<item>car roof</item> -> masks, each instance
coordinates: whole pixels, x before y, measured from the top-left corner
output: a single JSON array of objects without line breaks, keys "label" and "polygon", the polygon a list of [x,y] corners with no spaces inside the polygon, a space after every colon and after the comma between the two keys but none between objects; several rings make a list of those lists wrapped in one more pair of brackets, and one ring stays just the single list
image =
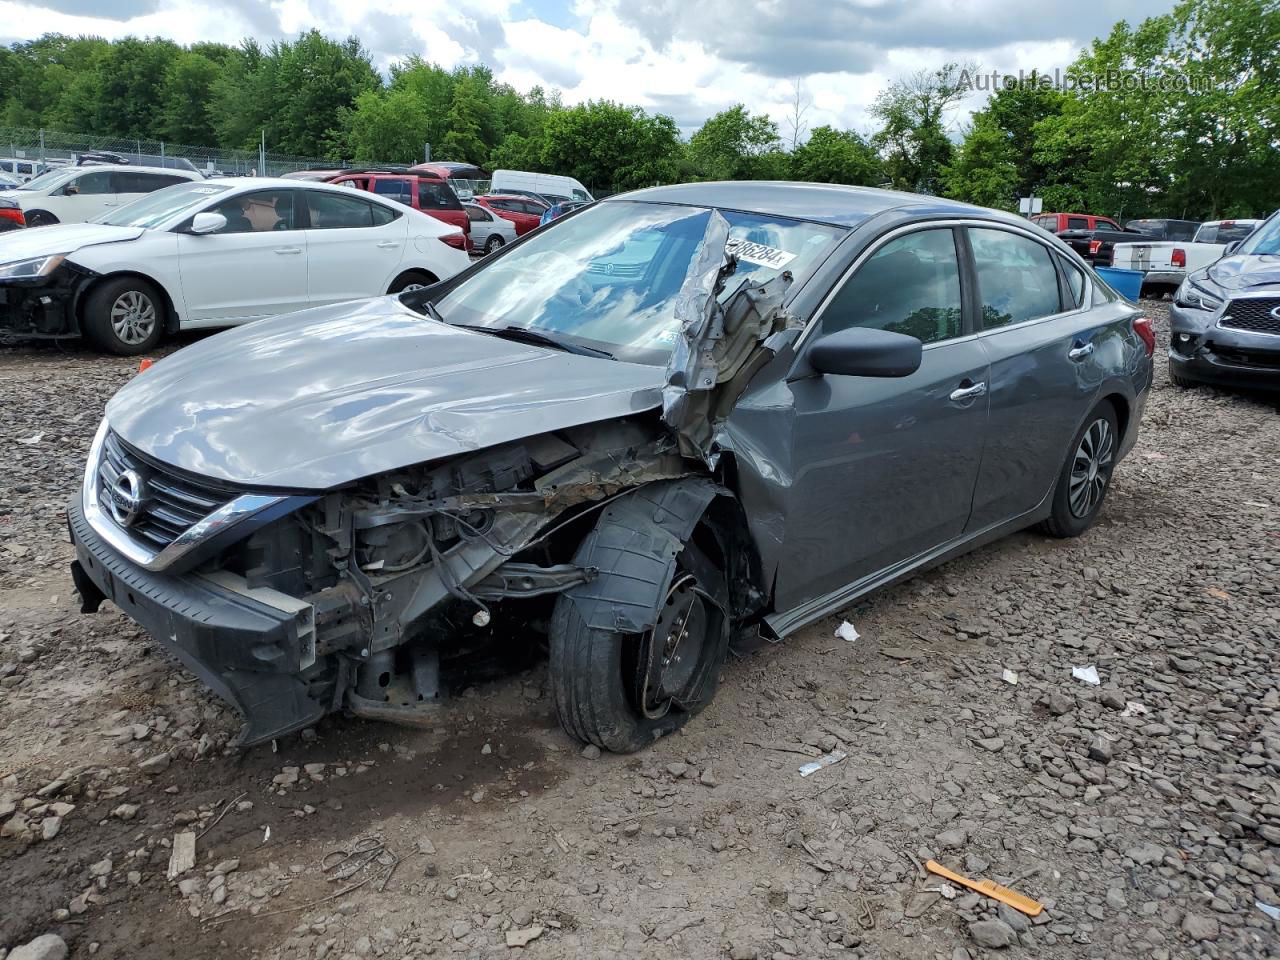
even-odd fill
[{"label": "car roof", "polygon": [[194,180],[203,179],[199,171],[177,167],[160,167],[126,164],[90,163],[81,165],[61,167],[57,169],[91,172],[137,172],[170,175],[180,175],[185,178]]},{"label": "car roof", "polygon": [[847,226],[854,226],[881,212],[892,209],[919,208],[920,213],[935,213],[1007,219],[1012,216],[985,208],[932,196],[867,187],[782,181],[720,181],[652,187],[610,197],[603,202],[625,199],[644,202],[684,204],[711,207]]}]

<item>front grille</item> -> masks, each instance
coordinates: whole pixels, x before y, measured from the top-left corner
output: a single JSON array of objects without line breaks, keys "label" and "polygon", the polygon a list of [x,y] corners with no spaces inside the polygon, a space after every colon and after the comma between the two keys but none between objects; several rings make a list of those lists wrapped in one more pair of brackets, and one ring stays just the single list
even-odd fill
[{"label": "front grille", "polygon": [[1235,299],[1229,303],[1218,326],[1258,333],[1280,335],[1280,297]]},{"label": "front grille", "polygon": [[1280,370],[1280,351],[1266,351],[1244,350],[1234,346],[1225,346],[1210,342],[1207,346],[1214,356],[1222,361],[1236,366],[1253,367],[1261,369]]},{"label": "front grille", "polygon": [[132,470],[142,479],[144,493],[142,504],[136,519],[127,527],[129,534],[154,549],[163,549],[195,523],[222,507],[236,496],[234,492],[195,478],[144,455],[125,444],[114,432],[107,432],[98,469],[99,499],[105,506],[110,503],[112,486],[123,472]]}]

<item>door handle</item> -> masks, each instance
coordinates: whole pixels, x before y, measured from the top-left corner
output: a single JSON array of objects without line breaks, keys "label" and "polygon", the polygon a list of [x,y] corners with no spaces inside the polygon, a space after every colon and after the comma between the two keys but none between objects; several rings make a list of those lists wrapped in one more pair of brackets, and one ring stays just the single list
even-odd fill
[{"label": "door handle", "polygon": [[975,398],[986,394],[988,385],[984,382],[979,382],[967,387],[960,387],[952,391],[948,398],[953,401],[960,401]]},{"label": "door handle", "polygon": [[1088,356],[1094,352],[1094,344],[1091,342],[1086,344],[1075,346],[1070,350],[1067,355],[1069,359],[1078,360]]},{"label": "door handle", "polygon": [[377,243],[377,247],[387,249],[397,247],[400,245],[398,241],[381,241]]},{"label": "door handle", "polygon": [[301,248],[297,247],[284,247],[280,248],[276,248],[274,252],[278,255],[293,255],[301,253]]},{"label": "door handle", "polygon": [[105,207],[114,207],[120,204],[117,202],[104,202],[103,205]]}]

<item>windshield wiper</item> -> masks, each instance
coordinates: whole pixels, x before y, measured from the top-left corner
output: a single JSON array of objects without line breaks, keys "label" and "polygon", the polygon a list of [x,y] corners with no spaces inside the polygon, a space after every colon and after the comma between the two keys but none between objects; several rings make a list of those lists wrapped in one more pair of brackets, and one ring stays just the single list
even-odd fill
[{"label": "windshield wiper", "polygon": [[606,351],[584,345],[568,340],[558,338],[543,331],[511,325],[496,327],[477,325],[452,324],[461,328],[489,334],[511,340],[549,347],[573,354],[611,359],[615,359],[613,354]]}]

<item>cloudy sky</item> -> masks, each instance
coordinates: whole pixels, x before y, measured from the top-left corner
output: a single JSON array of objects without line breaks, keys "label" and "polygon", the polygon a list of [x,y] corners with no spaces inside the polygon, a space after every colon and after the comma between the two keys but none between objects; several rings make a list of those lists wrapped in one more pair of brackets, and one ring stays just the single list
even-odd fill
[{"label": "cloudy sky", "polygon": [[[47,31],[75,34],[163,36],[185,43],[206,39],[235,43],[247,35],[268,41],[314,27],[331,36],[358,35],[381,68],[414,53],[447,66],[483,61],[521,91],[537,84],[560,89],[568,104],[595,97],[634,103],[670,114],[687,134],[714,112],[740,101],[774,116],[788,137],[793,78],[801,76],[812,106],[804,120],[811,127],[825,122],[866,132],[872,127],[866,111],[876,92],[897,76],[953,60],[977,62],[985,72],[1064,68],[1092,38],[1106,33],[1117,18],[1133,22],[1170,10],[1174,0],[1118,0],[1106,5],[1067,0],[910,0],[756,0],[449,0],[443,3],[397,0],[0,0],[0,41],[32,39]],[[977,93],[964,108],[977,108],[983,96]]]}]

